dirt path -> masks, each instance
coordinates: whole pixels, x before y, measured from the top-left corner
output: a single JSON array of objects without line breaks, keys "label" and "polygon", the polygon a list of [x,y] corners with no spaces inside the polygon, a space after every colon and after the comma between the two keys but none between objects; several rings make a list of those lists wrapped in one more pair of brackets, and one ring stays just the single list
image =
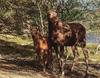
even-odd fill
[{"label": "dirt path", "polygon": [[56,78],[53,74],[47,73],[42,72],[41,68],[41,66],[39,70],[39,68],[34,61],[33,63],[33,60],[31,61],[32,60],[28,61],[30,60],[20,59],[10,58],[6,56],[4,56],[0,58],[0,78]]},{"label": "dirt path", "polygon": [[42,73],[38,73],[36,72],[32,73],[28,72],[9,72],[1,70],[0,71],[0,78],[50,78],[48,75],[44,76],[43,77]]},{"label": "dirt path", "polygon": [[[60,77],[56,75],[58,74],[45,73],[44,74],[40,68],[39,70],[39,66],[36,64],[37,63],[32,61],[34,60],[18,59],[13,58],[6,56],[4,56],[0,58],[0,78],[60,78]],[[68,70],[65,78],[84,78],[84,67],[86,66],[81,65],[83,66],[79,65],[81,66],[77,66],[74,72],[70,73],[72,72],[69,71]],[[97,65],[93,64],[93,65],[91,64],[89,68],[90,73],[88,78],[100,78],[100,66],[98,63]]]}]

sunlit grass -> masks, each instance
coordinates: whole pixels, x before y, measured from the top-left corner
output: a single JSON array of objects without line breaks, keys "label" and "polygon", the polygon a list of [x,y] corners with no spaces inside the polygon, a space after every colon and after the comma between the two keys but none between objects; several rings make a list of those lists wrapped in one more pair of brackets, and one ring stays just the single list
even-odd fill
[{"label": "sunlit grass", "polygon": [[[100,63],[100,53],[96,54],[96,50],[97,44],[93,43],[88,43],[87,46],[89,54],[89,61],[92,63]],[[78,48],[78,51],[80,55],[78,58],[80,59],[80,61],[84,60],[84,55],[82,50],[79,46]],[[70,47],[67,48],[68,52],[68,55],[71,57],[73,57],[73,55],[72,51]]]},{"label": "sunlit grass", "polygon": [[32,44],[32,39],[20,37],[18,36],[9,35],[5,34],[0,34],[0,39],[8,42],[15,42],[16,44],[25,45]]},{"label": "sunlit grass", "polygon": [[[16,44],[23,45],[33,45],[32,39],[28,38],[24,38],[20,36],[16,36],[4,34],[0,34],[0,39],[8,42],[15,42]],[[87,47],[89,51],[89,60],[95,62],[96,63],[100,63],[100,53],[96,54],[95,55],[97,44],[95,43],[87,43]],[[82,60],[84,59],[84,57],[82,49],[79,47],[78,46],[79,55],[80,53],[79,59]],[[73,55],[72,51],[70,47],[67,48],[68,52],[68,55],[71,57],[73,57]]]}]

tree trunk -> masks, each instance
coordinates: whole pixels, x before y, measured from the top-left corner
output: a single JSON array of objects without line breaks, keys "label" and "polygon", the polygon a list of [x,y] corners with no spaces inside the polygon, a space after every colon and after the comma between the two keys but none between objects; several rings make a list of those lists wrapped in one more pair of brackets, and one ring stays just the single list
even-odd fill
[{"label": "tree trunk", "polygon": [[42,34],[44,34],[44,26],[43,21],[43,17],[40,5],[38,3],[37,5],[39,12],[40,16],[39,14],[40,19],[41,27],[40,25],[41,29]]},{"label": "tree trunk", "polygon": [[17,34],[20,35],[22,34],[23,23],[22,16],[19,11],[20,10],[16,9],[16,17],[15,15],[16,25],[15,23],[16,26]]}]

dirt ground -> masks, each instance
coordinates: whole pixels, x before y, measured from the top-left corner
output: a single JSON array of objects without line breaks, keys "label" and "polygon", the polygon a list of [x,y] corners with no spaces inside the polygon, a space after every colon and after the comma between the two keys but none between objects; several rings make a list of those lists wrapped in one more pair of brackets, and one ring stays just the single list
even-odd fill
[{"label": "dirt ground", "polygon": [[43,73],[41,69],[42,68],[38,69],[37,65],[33,65],[35,64],[31,61],[26,61],[25,59],[21,60],[23,59],[18,60],[20,59],[14,60],[16,59],[6,57],[2,57],[1,59],[0,57],[0,78],[51,78],[52,76],[51,77],[49,73],[47,74]]},{"label": "dirt ground", "polygon": [[[51,72],[53,71],[49,72],[49,71],[46,73],[42,72],[42,68],[35,62],[37,61],[29,60],[29,58],[25,59],[26,58],[21,59],[23,58],[16,58],[16,60],[13,56],[9,56],[5,55],[7,56],[0,56],[0,78],[60,78],[60,76],[56,73],[58,72]],[[84,68],[85,70],[85,65],[82,64],[78,65],[80,64],[76,65],[75,70],[72,72],[69,71],[69,67],[64,68],[66,69],[66,73],[64,78],[86,78],[84,77],[85,73]],[[87,78],[100,78],[100,65],[98,64],[90,64],[89,67],[89,74]],[[66,66],[68,66],[67,64]]]},{"label": "dirt ground", "polygon": [[[48,70],[45,74],[42,70],[41,66],[32,58],[33,56],[33,46],[27,45],[19,45],[15,43],[3,41],[4,40],[0,40],[0,78],[60,78],[60,75],[58,73],[58,68],[56,66],[57,66],[55,62],[54,61],[55,68],[57,68],[53,71],[48,69]],[[76,67],[75,67],[73,72],[70,71],[70,64],[66,64],[65,69],[65,77],[63,78],[86,78],[85,75],[85,65],[83,64],[77,64]],[[87,77],[88,78],[100,78],[100,65],[99,63],[93,64],[94,63],[89,63],[89,73]]]}]

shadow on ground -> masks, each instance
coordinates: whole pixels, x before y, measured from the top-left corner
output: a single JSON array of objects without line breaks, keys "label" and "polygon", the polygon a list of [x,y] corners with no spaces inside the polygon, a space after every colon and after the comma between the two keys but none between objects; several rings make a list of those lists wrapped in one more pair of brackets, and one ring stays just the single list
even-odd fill
[{"label": "shadow on ground", "polygon": [[19,45],[14,42],[7,42],[3,40],[0,40],[0,54],[9,55],[10,54],[14,55],[18,54],[23,57],[32,55],[33,53],[34,55],[34,47],[29,45]]},{"label": "shadow on ground", "polygon": [[[0,55],[1,53],[0,60],[0,70],[6,71],[8,72],[31,72],[33,74],[34,72],[37,73],[41,74],[43,77],[44,78],[44,77],[49,78],[59,78],[59,74],[58,76],[57,73],[53,72],[55,73],[48,72],[49,74],[50,75],[46,75],[42,72],[42,68],[41,66],[38,62],[34,60],[35,54],[33,46],[29,45],[19,45],[15,43],[11,42],[7,42],[3,40],[0,40]],[[66,77],[64,78],[84,78],[84,74],[85,70],[84,72],[85,66],[83,65],[79,65],[75,67],[77,67],[72,73],[70,70],[70,65],[66,65],[65,70],[66,68],[65,72],[66,70]],[[100,76],[98,72],[100,69],[100,65],[93,65],[91,64],[89,68],[92,70],[89,70],[94,73],[90,73],[88,76],[88,78],[99,78]],[[96,73],[95,73],[92,71],[96,71]],[[25,73],[23,74],[26,75]]]},{"label": "shadow on ground", "polygon": [[[0,70],[6,71],[9,72],[17,72],[21,71],[24,72],[22,71],[26,72],[24,71],[29,72],[31,71],[32,74],[32,72],[35,73],[33,72],[37,73],[36,72],[44,76],[46,76],[44,73],[43,75],[42,68],[42,67],[35,59],[36,53],[34,51],[34,47],[30,45],[19,45],[14,42],[7,42],[3,40],[0,40]],[[51,75],[50,74],[48,75],[47,76],[51,76],[47,78],[54,78],[56,77],[52,75],[54,74]]]}]

